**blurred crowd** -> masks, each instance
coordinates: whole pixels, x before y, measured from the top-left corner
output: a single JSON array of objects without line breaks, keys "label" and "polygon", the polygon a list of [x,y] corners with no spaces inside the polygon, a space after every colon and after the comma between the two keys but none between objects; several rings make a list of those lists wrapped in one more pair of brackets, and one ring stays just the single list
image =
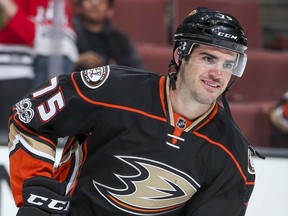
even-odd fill
[{"label": "blurred crowd", "polygon": [[0,136],[7,136],[7,124],[10,113],[10,109],[11,105],[16,103],[24,94],[45,81],[59,74],[68,73],[77,70],[82,70],[108,64],[116,64],[140,68],[144,67],[142,60],[133,43],[127,35],[115,29],[111,22],[114,12],[114,0],[0,0],[0,111],[1,115],[0,122]]}]

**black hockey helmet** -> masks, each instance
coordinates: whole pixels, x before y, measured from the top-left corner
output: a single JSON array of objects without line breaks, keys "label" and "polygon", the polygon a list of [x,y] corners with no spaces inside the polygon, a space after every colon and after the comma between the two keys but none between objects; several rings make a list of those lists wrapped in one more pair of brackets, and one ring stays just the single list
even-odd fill
[{"label": "black hockey helmet", "polygon": [[217,47],[225,49],[236,52],[238,55],[237,63],[232,73],[234,76],[241,77],[244,71],[247,61],[247,57],[245,51],[247,48],[247,39],[241,26],[237,19],[229,14],[215,10],[204,7],[198,7],[193,10],[184,20],[178,27],[175,33],[174,38],[175,43],[174,52],[178,47],[178,53],[179,63],[178,67],[175,63],[174,56],[170,66],[174,64],[176,66],[176,70],[181,64],[183,57],[187,56],[190,54],[194,44],[203,44]]}]

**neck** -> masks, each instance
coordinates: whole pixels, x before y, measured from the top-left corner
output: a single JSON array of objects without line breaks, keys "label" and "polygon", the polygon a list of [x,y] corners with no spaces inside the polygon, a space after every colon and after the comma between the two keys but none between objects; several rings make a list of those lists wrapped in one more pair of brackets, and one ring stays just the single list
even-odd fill
[{"label": "neck", "polygon": [[209,110],[209,108],[215,103],[211,104],[202,104],[186,96],[186,94],[182,94],[179,89],[173,90],[170,87],[170,97],[173,111],[186,118],[192,120],[196,119],[202,115]]}]

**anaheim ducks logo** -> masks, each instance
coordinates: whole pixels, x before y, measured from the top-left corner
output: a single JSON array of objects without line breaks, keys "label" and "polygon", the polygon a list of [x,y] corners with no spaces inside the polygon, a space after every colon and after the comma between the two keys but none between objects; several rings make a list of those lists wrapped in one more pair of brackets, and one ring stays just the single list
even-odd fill
[{"label": "anaheim ducks logo", "polygon": [[110,71],[110,67],[108,66],[101,66],[103,67],[99,67],[85,70],[81,71],[81,77],[83,81],[86,86],[92,89],[95,89],[101,86],[107,79],[109,75]]},{"label": "anaheim ducks logo", "polygon": [[136,215],[156,215],[166,213],[177,209],[184,205],[196,192],[201,186],[192,178],[183,172],[167,165],[159,162],[143,158],[123,156],[114,156],[131,167],[138,173],[134,175],[124,175],[114,174],[120,181],[121,188],[113,188],[109,186],[93,180],[93,183],[98,192],[110,203],[117,208],[123,211]]}]

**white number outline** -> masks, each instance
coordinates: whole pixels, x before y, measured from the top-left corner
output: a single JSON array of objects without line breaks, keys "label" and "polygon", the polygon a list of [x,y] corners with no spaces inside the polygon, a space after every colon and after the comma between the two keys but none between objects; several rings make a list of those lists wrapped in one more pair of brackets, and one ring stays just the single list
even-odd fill
[{"label": "white number outline", "polygon": [[49,82],[50,82],[50,85],[34,92],[32,94],[33,98],[38,98],[54,90],[54,88],[55,90],[58,84],[58,79],[57,77],[53,77]]},{"label": "white number outline", "polygon": [[[59,88],[59,90],[53,95],[45,101],[36,107],[37,112],[39,117],[42,122],[48,122],[56,116],[56,114],[60,112],[66,105],[64,97],[64,95],[61,88]],[[55,77],[50,80],[50,85],[34,92],[33,94],[32,92],[33,98],[38,98],[47,94],[51,92],[57,88],[58,84],[58,79],[59,78]]]}]

